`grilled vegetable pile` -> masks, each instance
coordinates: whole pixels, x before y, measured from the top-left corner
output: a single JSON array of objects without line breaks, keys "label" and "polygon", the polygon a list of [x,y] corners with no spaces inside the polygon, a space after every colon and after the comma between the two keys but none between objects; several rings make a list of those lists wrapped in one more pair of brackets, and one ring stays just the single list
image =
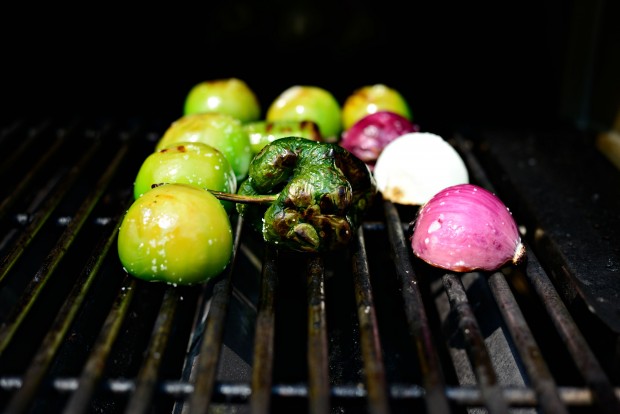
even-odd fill
[{"label": "grilled vegetable pile", "polygon": [[[224,78],[200,82],[188,92],[182,116],[172,122],[155,146],[154,151],[143,162],[134,181],[134,201],[119,224],[118,251],[121,264],[129,274],[148,281],[181,284],[202,283],[220,274],[230,262],[233,249],[231,219],[237,213],[268,242],[286,250],[319,253],[346,248],[379,191],[370,165],[340,144],[340,135],[343,130],[341,105],[329,91],[314,85],[295,85],[282,92],[269,106],[262,119],[260,103],[251,88],[240,78]],[[346,107],[366,111],[393,108],[382,94],[372,93]]]}]

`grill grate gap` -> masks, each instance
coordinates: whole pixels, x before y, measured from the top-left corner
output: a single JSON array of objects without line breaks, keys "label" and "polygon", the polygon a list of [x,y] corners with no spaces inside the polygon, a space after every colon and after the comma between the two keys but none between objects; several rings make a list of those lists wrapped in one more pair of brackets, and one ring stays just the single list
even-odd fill
[{"label": "grill grate gap", "polygon": [[480,328],[467,298],[464,286],[460,277],[451,273],[449,273],[443,276],[443,284],[449,298],[450,303],[454,312],[458,315],[458,323],[461,335],[464,337],[468,356],[474,369],[475,376],[481,389],[481,394],[484,398],[485,402],[485,406],[490,413],[504,413],[508,411],[508,406],[505,402],[501,393],[501,388]]},{"label": "grill grate gap", "polygon": [[389,413],[389,408],[387,386],[385,370],[382,353],[382,348],[378,330],[375,305],[373,299],[369,265],[364,240],[364,230],[363,225],[358,231],[357,237],[353,241],[354,252],[352,265],[358,318],[360,327],[360,337],[365,378],[368,395],[369,410],[374,413]]},{"label": "grill grate gap", "polygon": [[308,258],[306,267],[308,291],[307,295],[308,307],[308,341],[307,352],[309,395],[309,412],[318,414],[330,411],[329,392],[328,351],[325,300],[324,275],[325,277],[323,258],[319,255],[312,255]]},{"label": "grill grate gap", "polygon": [[261,286],[256,323],[256,333],[254,345],[251,408],[254,413],[268,413],[270,408],[273,366],[275,314],[275,293],[278,281],[277,276],[277,252],[272,247],[267,247],[263,265]]},{"label": "grill grate gap", "polygon": [[417,286],[418,280],[410,261],[409,251],[406,245],[402,225],[402,221],[395,206],[390,201],[385,201],[384,205],[388,232],[390,236],[390,246],[395,260],[397,275],[401,282],[404,301],[410,331],[418,357],[423,378],[423,384],[426,391],[425,396],[428,410],[436,412],[449,412],[449,405],[444,391],[445,385],[439,360],[430,330],[419,288]]}]

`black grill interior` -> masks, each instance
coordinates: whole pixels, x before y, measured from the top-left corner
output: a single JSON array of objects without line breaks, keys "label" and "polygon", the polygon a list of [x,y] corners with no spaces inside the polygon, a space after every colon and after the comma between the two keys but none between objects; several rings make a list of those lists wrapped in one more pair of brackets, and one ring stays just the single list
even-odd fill
[{"label": "black grill interior", "polygon": [[[528,262],[493,273],[450,274],[431,267],[412,257],[407,239],[416,209],[377,199],[351,246],[340,252],[319,255],[284,252],[266,244],[234,214],[231,218],[235,232],[235,257],[227,271],[204,285],[187,287],[143,282],[124,273],[115,249],[118,224],[132,197],[132,182],[143,159],[152,151],[165,126],[138,120],[19,118],[1,124],[0,138],[5,154],[0,174],[4,179],[0,209],[0,409],[6,413],[52,413],[103,412],[107,413],[288,412],[396,413],[413,412],[620,412],[618,357],[618,244],[614,229],[618,229],[618,187],[599,185],[601,173],[617,184],[618,172],[593,152],[583,151],[583,163],[594,163],[586,170],[554,148],[555,158],[545,156],[552,139],[497,132],[455,134],[449,138],[466,161],[473,182],[495,191],[511,208],[528,244]],[[573,148],[591,148],[583,137],[567,134]],[[570,188],[573,199],[563,196]]]}]

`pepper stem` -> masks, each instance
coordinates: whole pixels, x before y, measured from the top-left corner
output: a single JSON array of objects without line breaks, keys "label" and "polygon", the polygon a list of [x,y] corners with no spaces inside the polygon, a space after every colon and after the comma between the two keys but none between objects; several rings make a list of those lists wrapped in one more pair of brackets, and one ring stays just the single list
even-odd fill
[{"label": "pepper stem", "polygon": [[248,204],[269,204],[275,201],[279,194],[269,195],[242,195],[211,190],[209,190],[216,198],[220,200],[229,201],[237,203]]}]

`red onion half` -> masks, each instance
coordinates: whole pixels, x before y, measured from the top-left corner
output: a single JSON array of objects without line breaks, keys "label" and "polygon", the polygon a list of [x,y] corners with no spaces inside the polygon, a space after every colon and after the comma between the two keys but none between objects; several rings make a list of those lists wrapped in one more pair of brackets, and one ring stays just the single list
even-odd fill
[{"label": "red onion half", "polygon": [[516,265],[524,259],[525,251],[517,226],[509,210],[498,197],[484,188],[471,184],[459,184],[441,190],[419,209],[415,219],[411,243],[413,253],[421,259],[433,266],[456,272],[466,272],[475,270],[494,271],[511,262]]},{"label": "red onion half", "polygon": [[342,134],[341,138],[340,145],[355,155],[367,164],[372,170],[377,159],[387,144],[398,137],[407,133],[419,131],[419,127],[403,116],[394,112],[388,111],[379,111],[367,115],[357,121],[347,130]]}]

